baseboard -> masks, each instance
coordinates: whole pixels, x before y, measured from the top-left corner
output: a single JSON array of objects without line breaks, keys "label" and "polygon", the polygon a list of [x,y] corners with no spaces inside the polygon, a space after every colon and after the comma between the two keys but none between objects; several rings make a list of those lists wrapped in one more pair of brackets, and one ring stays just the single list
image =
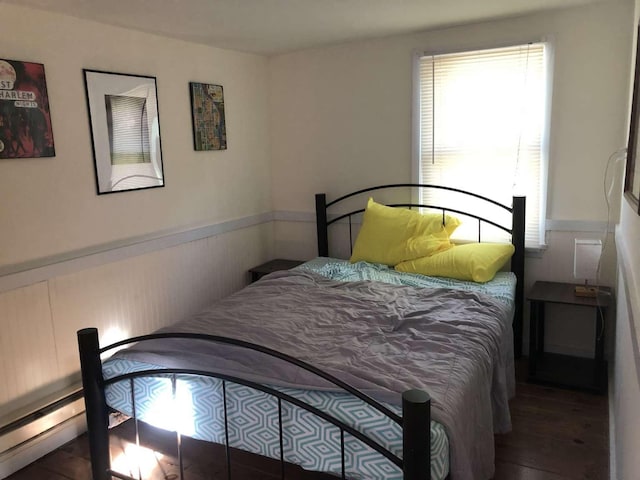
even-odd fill
[{"label": "baseboard", "polygon": [[83,413],[85,409],[84,400],[81,395],[81,392],[77,392],[51,405],[48,405],[21,418],[7,425],[0,428],[0,456],[48,431],[52,428],[63,423],[72,418]]},{"label": "baseboard", "polygon": [[86,430],[85,407],[80,386],[76,385],[49,397],[38,407],[28,406],[13,415],[8,415],[3,418],[5,422],[0,428],[0,479],[3,479],[76,437]]},{"label": "baseboard", "polygon": [[35,437],[0,455],[0,479],[3,479],[16,472],[45,455],[77,437],[86,431],[86,422],[84,412],[83,412],[50,429]]}]

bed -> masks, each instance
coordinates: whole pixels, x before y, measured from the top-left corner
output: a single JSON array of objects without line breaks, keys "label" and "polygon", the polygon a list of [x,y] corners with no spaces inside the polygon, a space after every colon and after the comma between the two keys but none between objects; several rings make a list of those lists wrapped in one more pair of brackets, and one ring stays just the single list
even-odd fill
[{"label": "bed", "polygon": [[[288,272],[275,272],[188,320],[151,334],[100,348],[96,329],[84,329],[78,332],[94,479],[127,478],[111,471],[108,449],[108,414],[111,409],[176,433],[177,448],[183,435],[249,451],[344,478],[421,479],[490,478],[493,472],[493,433],[509,430],[508,398],[513,394],[513,358],[521,353],[522,279],[524,268],[524,198],[515,197],[512,207],[501,206],[513,216],[511,225],[498,227],[510,232],[516,252],[511,259],[511,272],[499,272],[492,281],[483,284],[400,272],[387,266],[366,262],[352,263],[329,256],[329,226],[342,225],[352,231],[352,218],[363,212],[362,207],[335,215],[327,212],[345,200],[380,189],[435,188],[403,184],[361,190],[327,203],[325,194],[315,196],[319,257]],[[391,203],[395,207],[420,207],[441,210],[442,215],[465,212],[436,205],[420,205],[411,201]],[[102,362],[101,355],[129,344],[136,344]],[[480,224],[493,221],[470,214]],[[460,191],[481,201],[497,202]]]}]

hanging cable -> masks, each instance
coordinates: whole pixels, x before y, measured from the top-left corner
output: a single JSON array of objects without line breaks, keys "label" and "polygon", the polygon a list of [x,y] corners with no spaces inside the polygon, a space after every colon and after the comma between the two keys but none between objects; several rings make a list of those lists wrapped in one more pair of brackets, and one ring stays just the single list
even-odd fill
[{"label": "hanging cable", "polygon": [[[622,148],[612,153],[608,158],[604,174],[603,183],[603,192],[607,210],[607,219],[602,241],[602,248],[596,269],[596,285],[600,285],[600,276],[601,272],[602,258],[607,246],[609,238],[609,233],[611,222],[611,203],[610,198],[616,183],[617,176],[613,176],[609,185],[607,185],[610,168],[626,158],[627,148]],[[605,331],[605,324],[606,320],[603,315],[602,308],[598,300],[598,296],[596,296],[597,307],[603,320],[601,330],[596,333],[597,340],[601,339]]]},{"label": "hanging cable", "polygon": [[[607,161],[603,181],[603,193],[607,209],[607,219],[603,236],[602,245],[603,243],[602,252],[603,254],[608,243],[609,232],[611,225],[611,203],[610,198],[616,183],[616,176],[613,177],[609,185],[607,185],[609,173],[610,169],[620,161],[625,159],[627,150],[626,148],[621,148],[610,155]],[[602,260],[602,254],[601,254],[597,265],[596,276],[596,281],[599,283]]]}]

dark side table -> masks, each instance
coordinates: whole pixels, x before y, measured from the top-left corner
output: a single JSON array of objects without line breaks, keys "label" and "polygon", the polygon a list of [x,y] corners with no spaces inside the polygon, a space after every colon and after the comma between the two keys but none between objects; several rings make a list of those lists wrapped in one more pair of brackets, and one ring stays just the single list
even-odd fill
[{"label": "dark side table", "polygon": [[[604,343],[605,335],[604,322],[611,299],[611,289],[607,287],[599,287],[599,293],[597,297],[581,297],[575,295],[575,285],[555,282],[536,281],[527,297],[530,302],[529,377],[529,381],[585,390],[601,393],[606,392],[607,382],[606,362],[604,358]],[[549,303],[561,304],[593,308],[596,325],[595,332],[595,349],[593,358],[585,358],[544,352],[545,306]]]},{"label": "dark side table", "polygon": [[251,282],[255,282],[262,277],[270,273],[277,271],[291,269],[305,262],[298,260],[275,259],[255,267],[251,268],[249,271],[251,275]]}]

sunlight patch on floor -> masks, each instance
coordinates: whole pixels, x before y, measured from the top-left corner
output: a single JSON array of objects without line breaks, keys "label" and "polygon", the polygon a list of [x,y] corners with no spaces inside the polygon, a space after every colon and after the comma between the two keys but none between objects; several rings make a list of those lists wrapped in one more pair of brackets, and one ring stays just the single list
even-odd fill
[{"label": "sunlight patch on floor", "polygon": [[120,473],[126,474],[135,478],[139,476],[143,478],[148,478],[159,464],[163,457],[163,455],[150,449],[131,443],[127,443],[122,453],[118,454],[112,460],[112,469]]}]

